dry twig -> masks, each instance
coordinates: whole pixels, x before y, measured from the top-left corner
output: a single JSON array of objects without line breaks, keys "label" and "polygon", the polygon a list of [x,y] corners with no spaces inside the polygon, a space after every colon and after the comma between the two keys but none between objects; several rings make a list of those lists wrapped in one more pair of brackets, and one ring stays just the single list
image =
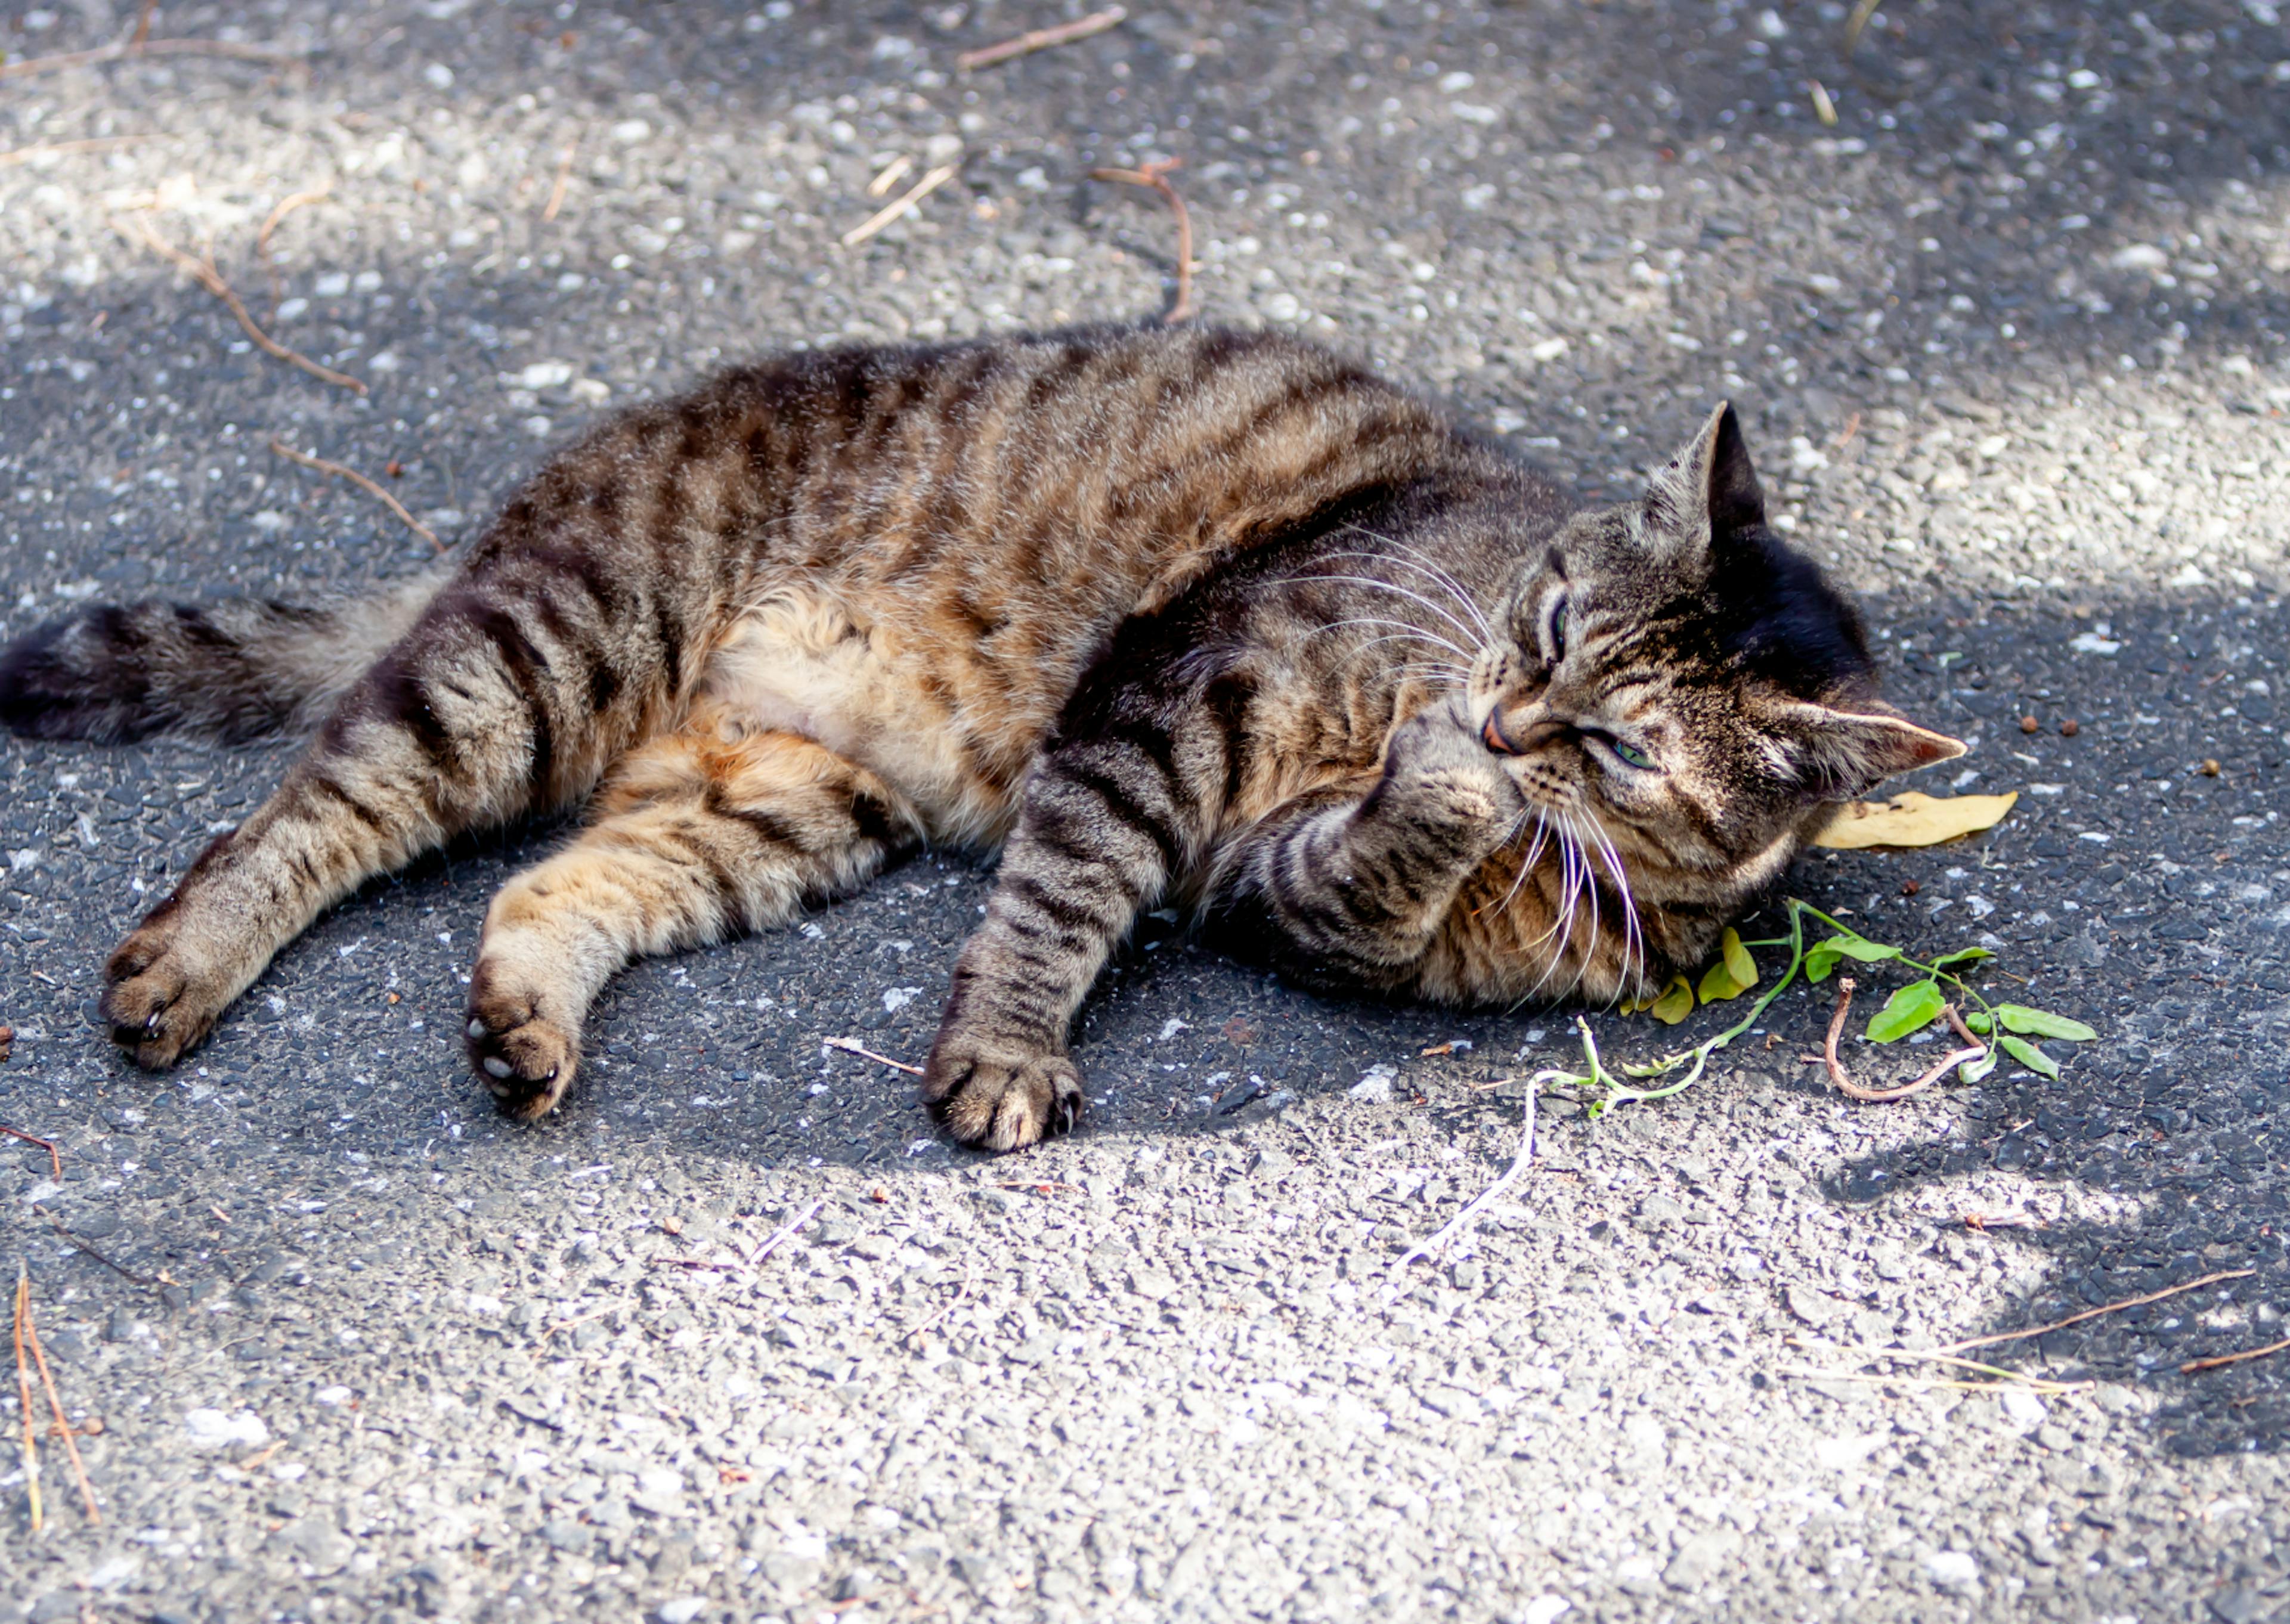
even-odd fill
[{"label": "dry twig", "polygon": [[1083,39],[1114,28],[1126,19],[1125,8],[1116,5],[1067,24],[1033,30],[993,45],[960,53],[956,60],[957,69],[969,72],[1042,50]]},{"label": "dry twig", "polygon": [[924,1068],[898,1060],[874,1052],[848,1038],[831,1037],[821,1039],[822,1046],[855,1054],[910,1075],[924,1076]]},{"label": "dry twig", "polygon": [[301,52],[236,42],[185,37],[181,38],[129,40],[83,51],[29,59],[0,66],[0,80],[29,76],[78,67],[92,66],[131,57],[214,55],[236,60],[284,64],[304,60]]},{"label": "dry twig", "polygon": [[132,46],[142,47],[148,43],[153,18],[157,7],[157,0],[142,0],[136,25],[129,42]]},{"label": "dry twig", "polygon": [[913,159],[909,154],[900,154],[892,159],[869,182],[864,190],[869,198],[881,198],[913,168]]},{"label": "dry twig", "polygon": [[225,303],[250,339],[266,353],[328,383],[346,388],[363,396],[368,387],[362,381],[326,367],[275,341],[256,324],[243,302],[210,259],[198,259],[177,248],[140,221],[134,222],[133,231],[115,218],[114,226],[122,235],[161,255]]},{"label": "dry twig", "polygon": [[19,1279],[14,1303],[14,1341],[22,1436],[20,1450],[26,1483],[30,1532],[36,1534],[43,1531],[44,1519],[39,1480],[39,1464],[33,1413],[33,1394],[25,1335],[28,1309],[28,1274],[20,1260]]},{"label": "dry twig", "polygon": [[255,244],[256,256],[267,263],[268,259],[268,242],[274,232],[287,216],[298,209],[326,199],[330,195],[330,188],[322,188],[293,193],[282,199],[268,214],[258,234]]},{"label": "dry twig", "polygon": [[62,1177],[59,1148],[55,1142],[4,1124],[0,1124],[0,1134],[4,1134],[44,1148],[50,1154],[55,1179],[60,1182]]},{"label": "dry twig", "polygon": [[343,465],[296,451],[273,436],[268,444],[273,452],[296,463],[326,474],[346,478],[385,504],[400,521],[442,553],[445,548],[436,533],[415,519],[398,500],[371,479]]},{"label": "dry twig", "polygon": [[743,1266],[752,1268],[806,1225],[825,1204],[825,1196],[815,1200],[799,1214],[765,1240],[742,1260]]},{"label": "dry twig", "polygon": [[582,1315],[556,1322],[548,1327],[547,1334],[555,1335],[590,1322],[605,1317],[628,1307],[626,1303],[615,1303]]},{"label": "dry twig", "polygon": [[971,1258],[965,1253],[964,1279],[955,1296],[914,1329],[903,1334],[900,1340],[903,1342],[909,1341],[925,1335],[941,1323],[966,1300],[972,1289],[973,1276]]},{"label": "dry twig", "polygon": [[44,156],[111,150],[148,139],[141,134],[116,137],[92,138],[45,143],[37,143],[0,153],[0,167],[10,167],[30,162]]},{"label": "dry twig", "polygon": [[2222,1282],[2252,1276],[2257,1272],[2253,1268],[2217,1272],[2184,1284],[2086,1310],[2043,1326],[1965,1340],[1930,1351],[1938,1354],[1955,1354],[1976,1348],[2045,1335],[2090,1319],[2142,1306]]},{"label": "dry twig", "polygon": [[957,163],[934,167],[925,173],[912,188],[858,226],[845,233],[839,240],[846,249],[864,242],[910,212],[925,197],[955,176],[960,168]]},{"label": "dry twig", "polygon": [[1838,1002],[1826,1037],[1823,1057],[1831,1082],[1850,1099],[1864,1102],[1889,1102],[1906,1098],[1934,1084],[1957,1066],[1986,1055],[1989,1049],[1968,1030],[1953,1005],[1943,1005],[1943,1013],[1953,1028],[1971,1046],[1948,1052],[1926,1073],[1904,1085],[1890,1090],[1870,1090],[1854,1082],[1839,1058],[1838,1046],[1856,986],[1852,977],[1840,977],[1838,986]]},{"label": "dry twig", "polygon": [[579,146],[578,137],[564,148],[556,174],[549,196],[540,217],[544,224],[556,219],[566,197],[572,166]]},{"label": "dry twig", "polygon": [[1430,1257],[1503,1194],[1530,1167],[1535,1147],[1536,1104],[1541,1076],[1529,1081],[1525,1101],[1521,1143],[1512,1164],[1501,1176],[1433,1236],[1412,1247],[1395,1266],[1396,1273],[1418,1259]]},{"label": "dry twig", "polygon": [[2272,1343],[2230,1355],[2198,1359],[2183,1363],[2179,1368],[2181,1373],[2193,1373],[2238,1364],[2270,1356],[2290,1348],[2290,1338]]},{"label": "dry twig", "polygon": [[1962,1379],[1922,1377],[1802,1366],[1781,1366],[1776,1373],[1824,1380],[1934,1389],[1991,1393],[2008,1388],[2022,1388],[2040,1396],[2063,1396],[2089,1390],[2097,1384],[2092,1381],[2063,1382],[2046,1379],[2020,1376],[2015,1372],[2004,1372],[2010,1380],[1977,1380]]},{"label": "dry twig", "polygon": [[1961,1220],[1966,1228],[1977,1231],[2008,1228],[2046,1228],[2049,1225],[2038,1217],[2011,1214],[1992,1216],[1973,1212],[1963,1213]]},{"label": "dry twig", "polygon": [[159,1282],[135,1273],[98,1250],[60,1223],[53,1216],[44,1212],[52,1228],[76,1249],[115,1271],[132,1283],[143,1287],[156,1287]]},{"label": "dry twig", "polygon": [[1855,0],[1846,22],[1843,38],[1843,53],[1849,58],[1856,48],[1862,33],[1882,0]]},{"label": "dry twig", "polygon": [[28,1276],[20,1276],[20,1305],[22,1334],[32,1353],[52,1414],[56,1431],[60,1435],[91,1523],[100,1524],[102,1518],[76,1444],[77,1434],[70,1425],[37,1335],[36,1324],[30,1311]]},{"label": "dry twig", "polygon": [[1192,235],[1189,212],[1180,194],[1166,178],[1167,172],[1180,166],[1181,160],[1174,158],[1149,163],[1135,170],[1105,167],[1092,169],[1092,179],[1145,187],[1159,193],[1171,205],[1177,228],[1175,302],[1162,318],[1165,324],[1181,324],[1196,312],[1192,296]]}]

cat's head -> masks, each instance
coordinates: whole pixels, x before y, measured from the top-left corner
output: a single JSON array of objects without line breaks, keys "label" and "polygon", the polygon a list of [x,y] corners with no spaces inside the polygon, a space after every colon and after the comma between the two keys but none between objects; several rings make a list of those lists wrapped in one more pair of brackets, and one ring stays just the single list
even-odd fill
[{"label": "cat's head", "polygon": [[1768,524],[1763,498],[1734,410],[1724,405],[1654,477],[1642,500],[1574,516],[1538,554],[1526,558],[1469,681],[1469,718],[1537,809],[1591,818],[1629,856],[1703,875],[1770,868],[1748,877],[1763,884],[1789,860],[1820,806],[1860,796],[1890,776],[1962,755],[1964,744],[1908,722],[1877,699],[1875,668],[1858,613],[1811,562],[1789,548]]}]

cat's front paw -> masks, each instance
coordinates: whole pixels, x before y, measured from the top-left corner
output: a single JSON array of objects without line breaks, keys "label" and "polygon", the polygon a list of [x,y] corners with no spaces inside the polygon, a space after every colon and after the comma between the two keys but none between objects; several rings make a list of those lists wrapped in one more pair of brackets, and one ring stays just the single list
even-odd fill
[{"label": "cat's front paw", "polygon": [[194,908],[172,899],[157,908],[113,953],[106,965],[107,989],[100,1004],[114,1040],[147,1070],[171,1066],[204,1037],[247,978],[233,960],[228,942],[211,940],[216,932],[203,928]]},{"label": "cat's front paw", "polygon": [[578,1068],[578,1031],[550,1017],[545,1007],[555,1000],[499,961],[481,957],[472,975],[466,1020],[467,1044],[471,1062],[504,1114],[527,1122],[543,1116],[561,1101]]},{"label": "cat's front paw", "polygon": [[1417,820],[1461,828],[1491,826],[1514,819],[1525,803],[1515,782],[1470,727],[1468,717],[1454,705],[1435,705],[1402,724],[1392,734],[1387,748],[1384,777],[1376,796],[1383,805]]},{"label": "cat's front paw", "polygon": [[1013,1150],[1037,1142],[1048,1133],[1069,1132],[1082,1114],[1083,1092],[1079,1071],[1069,1057],[957,1032],[941,1032],[926,1062],[921,1093],[934,1115],[963,1143],[997,1151]]}]

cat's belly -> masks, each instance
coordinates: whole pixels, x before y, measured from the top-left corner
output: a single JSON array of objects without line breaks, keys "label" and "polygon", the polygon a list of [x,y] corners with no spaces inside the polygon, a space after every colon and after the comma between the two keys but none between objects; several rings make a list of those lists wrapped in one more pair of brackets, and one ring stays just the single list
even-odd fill
[{"label": "cat's belly", "polygon": [[881,624],[865,624],[823,594],[800,589],[774,595],[742,614],[714,650],[695,695],[689,724],[729,738],[780,730],[810,739],[876,773],[913,804],[933,840],[965,844],[998,844],[1015,813],[1020,777],[1010,764],[1030,758],[1050,713],[1041,703],[994,706],[987,716],[967,661],[901,637]]}]

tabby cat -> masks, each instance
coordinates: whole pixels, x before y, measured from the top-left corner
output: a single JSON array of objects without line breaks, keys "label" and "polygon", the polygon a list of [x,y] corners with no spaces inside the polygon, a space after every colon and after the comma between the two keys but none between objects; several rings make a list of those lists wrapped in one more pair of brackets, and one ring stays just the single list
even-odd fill
[{"label": "tabby cat", "polygon": [[323,908],[463,831],[586,801],[584,832],[506,885],[488,908],[465,1015],[470,1057],[504,1109],[530,1119],[555,1108],[575,1076],[589,1004],[629,961],[784,922],[928,843],[1003,851],[987,917],[959,955],[922,1093],[960,1141],[1007,1150],[1073,1124],[1084,1100],[1069,1023],[1141,910],[1174,904],[1301,982],[1461,1004],[1637,995],[1704,958],[1721,927],[1773,884],[1839,800],[1964,748],[1885,708],[1855,611],[1771,529],[1734,412],[1722,405],[1635,501],[1590,509],[1352,362],[1283,336],[1223,331],[1104,327],[926,347],[857,348],[767,359],[605,423],[533,476],[450,572],[332,607],[258,601],[101,608],[31,634],[0,656],[0,720],[33,737],[122,740],[174,727],[230,740],[302,727],[316,737],[261,808],[211,845],[109,959],[101,1007],[117,1042],[147,1068],[173,1064]]}]

